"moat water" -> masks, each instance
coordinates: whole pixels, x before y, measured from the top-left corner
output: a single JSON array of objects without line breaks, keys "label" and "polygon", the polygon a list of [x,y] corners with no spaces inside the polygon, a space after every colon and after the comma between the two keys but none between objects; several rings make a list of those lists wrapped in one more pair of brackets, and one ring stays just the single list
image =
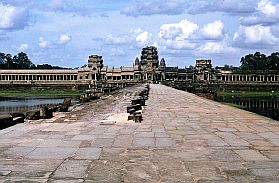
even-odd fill
[{"label": "moat water", "polygon": [[72,104],[74,104],[78,102],[78,97],[74,96],[71,97],[67,96],[61,96],[57,97],[49,96],[43,96],[38,97],[32,96],[34,97],[1,97],[0,95],[0,114],[15,113],[19,112],[21,113],[25,113],[29,111],[37,110],[42,106],[44,105],[57,104],[63,103],[64,99],[67,98],[72,98]]},{"label": "moat water", "polygon": [[217,101],[222,102],[234,104],[245,110],[253,112],[276,120],[279,120],[279,97],[270,96],[264,97],[242,97],[230,96],[228,97],[217,97]]},{"label": "moat water", "polygon": [[[229,96],[224,97],[217,97],[217,101],[221,102],[234,104],[245,110],[253,112],[279,121],[279,97],[269,96],[271,97],[247,97]],[[69,96],[50,97],[46,96],[42,97],[43,96],[37,97],[0,97],[0,114],[13,113],[18,112],[25,113],[34,110],[38,110],[41,106],[51,104],[58,104],[63,103],[64,98],[69,98]],[[72,104],[78,103],[78,97],[72,95]]]}]

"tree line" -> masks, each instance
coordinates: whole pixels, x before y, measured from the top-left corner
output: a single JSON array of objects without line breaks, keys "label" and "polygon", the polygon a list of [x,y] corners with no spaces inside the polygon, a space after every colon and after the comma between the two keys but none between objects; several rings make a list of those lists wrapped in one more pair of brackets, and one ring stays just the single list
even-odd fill
[{"label": "tree line", "polygon": [[279,70],[279,52],[271,53],[271,55],[267,56],[266,55],[259,52],[254,53],[256,54],[249,54],[241,58],[240,62],[241,64],[240,69],[243,70]]},{"label": "tree line", "polygon": [[[238,67],[232,66],[227,65],[227,64],[222,67],[223,70],[279,70],[279,52],[271,53],[268,57],[264,54],[259,52],[255,52],[254,54],[249,54],[241,58],[240,63],[242,64]],[[12,56],[11,54],[7,54],[0,52],[0,69],[63,69],[62,67],[54,66],[47,64],[36,65],[32,63],[27,54],[23,52],[21,52],[16,55]]]},{"label": "tree line", "polygon": [[47,64],[36,65],[32,63],[33,62],[29,59],[27,54],[23,52],[21,52],[16,55],[7,54],[0,52],[0,69],[63,69],[62,67],[54,66]]}]

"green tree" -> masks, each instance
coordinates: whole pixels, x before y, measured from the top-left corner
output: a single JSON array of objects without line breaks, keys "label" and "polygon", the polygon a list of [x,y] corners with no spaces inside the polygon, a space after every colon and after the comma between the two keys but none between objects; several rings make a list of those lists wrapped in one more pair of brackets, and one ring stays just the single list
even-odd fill
[{"label": "green tree", "polygon": [[5,60],[6,56],[5,58],[6,54],[1,52],[0,53],[0,63],[5,63]]},{"label": "green tree", "polygon": [[29,69],[34,67],[34,64],[31,62],[26,53],[22,52],[21,52],[16,56],[16,60],[15,61],[18,66],[19,69]]},{"label": "green tree", "polygon": [[243,70],[263,70],[268,69],[268,61],[267,56],[259,52],[254,53],[256,54],[249,54],[244,57],[242,57],[240,62],[241,64],[240,68]]},{"label": "green tree", "polygon": [[276,53],[272,53],[269,57],[268,55],[267,61],[267,65],[269,70],[279,70],[279,52],[274,52]]},{"label": "green tree", "polygon": [[13,69],[13,64],[14,66],[13,61],[13,59],[11,54],[6,54],[5,58],[6,56],[6,63],[7,69]]},{"label": "green tree", "polygon": [[236,67],[232,65],[225,64],[222,69],[227,71],[232,70],[238,70],[238,67]]},{"label": "green tree", "polygon": [[6,54],[1,52],[0,53],[0,69],[5,69],[6,67]]}]

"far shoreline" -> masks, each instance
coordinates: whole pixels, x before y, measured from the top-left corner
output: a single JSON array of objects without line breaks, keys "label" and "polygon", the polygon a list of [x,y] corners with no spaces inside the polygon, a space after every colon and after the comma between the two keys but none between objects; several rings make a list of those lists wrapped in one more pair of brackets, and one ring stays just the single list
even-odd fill
[{"label": "far shoreline", "polygon": [[279,97],[279,92],[275,91],[277,92],[267,91],[251,91],[253,92],[249,91],[232,91],[230,92],[217,92],[217,96],[220,97],[234,97],[232,96],[237,97]]},{"label": "far shoreline", "polygon": [[0,89],[0,97],[62,97],[62,96],[64,97],[77,96],[77,97],[81,95],[84,91],[82,90],[72,90],[54,89],[55,88],[49,89],[31,89],[27,88],[25,89],[16,89],[12,91],[10,90]]}]

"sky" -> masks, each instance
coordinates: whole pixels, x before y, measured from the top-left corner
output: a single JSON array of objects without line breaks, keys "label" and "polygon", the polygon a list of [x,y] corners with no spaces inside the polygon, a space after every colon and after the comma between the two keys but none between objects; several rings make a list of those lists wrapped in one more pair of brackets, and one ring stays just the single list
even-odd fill
[{"label": "sky", "polygon": [[48,64],[72,68],[79,67],[87,63],[88,56],[92,54],[102,55],[104,59],[104,64],[111,67],[132,66],[135,58],[140,56],[141,48],[152,45],[157,47],[160,59],[165,58],[167,66],[176,66],[183,67],[195,64],[195,59],[211,59],[214,66],[222,66],[226,64],[239,66],[241,56],[258,51],[267,54],[279,51],[279,0],[156,0],[0,0],[0,52],[15,54],[22,51],[27,53],[32,62],[36,64]]}]

